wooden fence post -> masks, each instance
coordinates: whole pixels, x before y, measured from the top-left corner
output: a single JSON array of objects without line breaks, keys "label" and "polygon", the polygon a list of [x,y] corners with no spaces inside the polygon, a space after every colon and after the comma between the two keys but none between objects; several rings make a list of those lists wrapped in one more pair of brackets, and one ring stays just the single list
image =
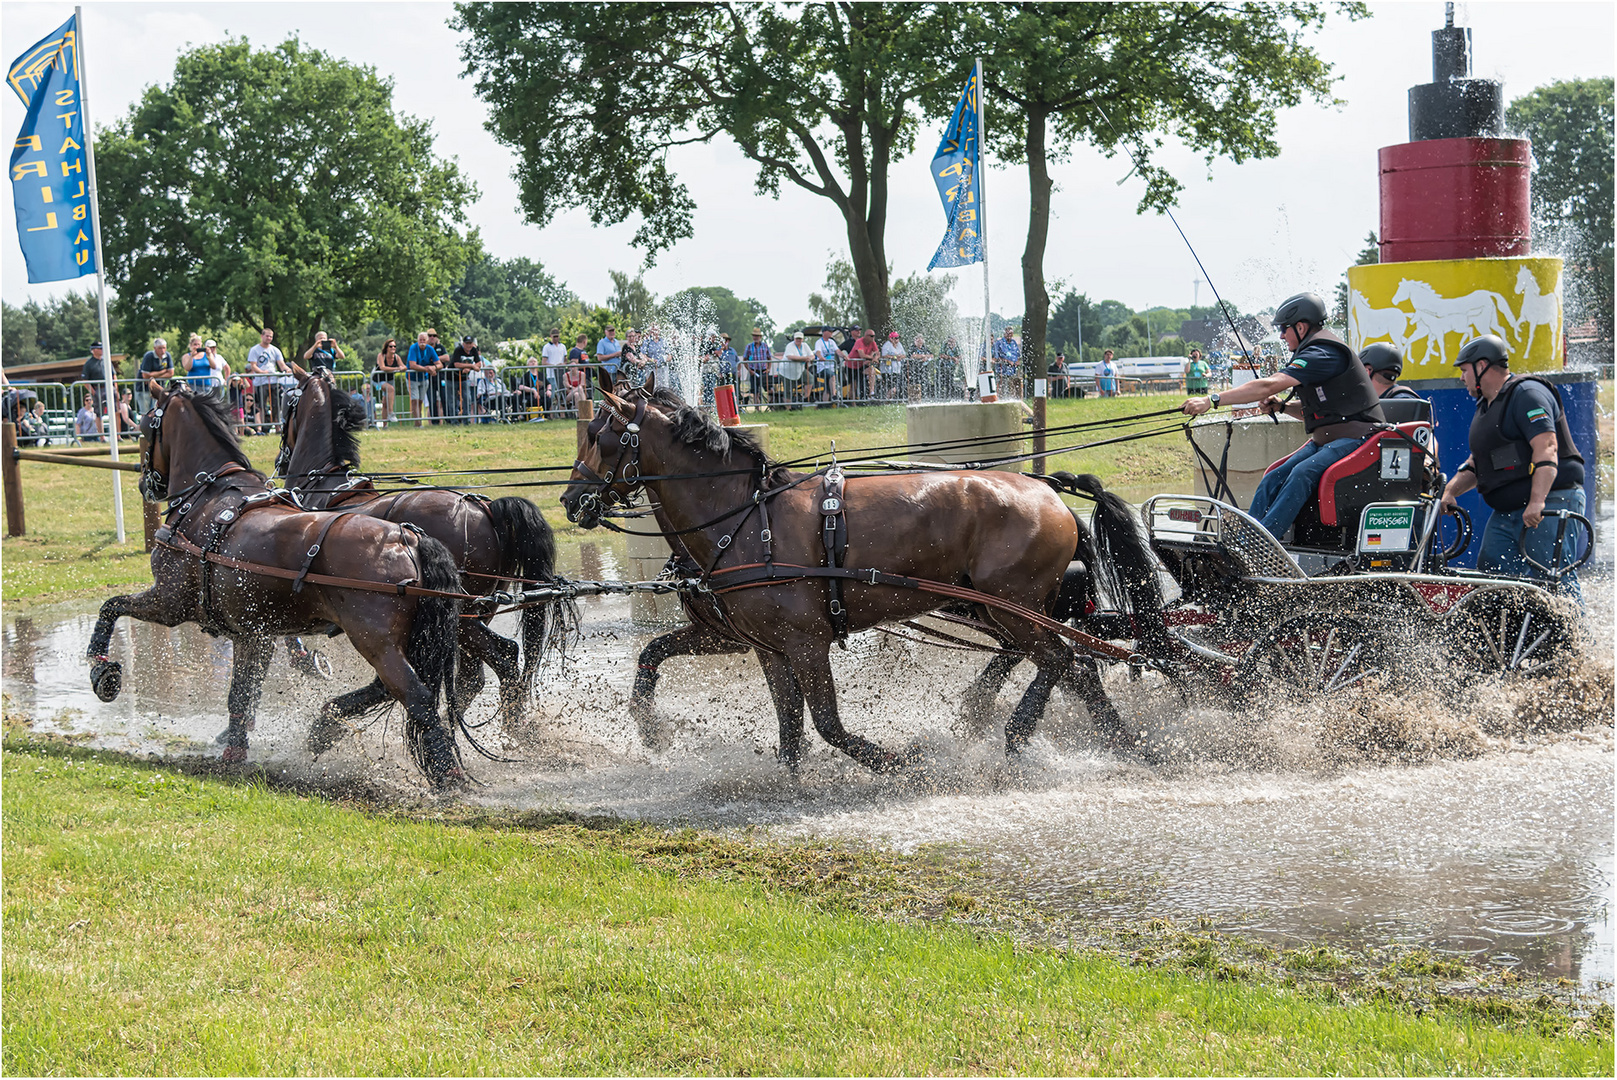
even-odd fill
[{"label": "wooden fence post", "polygon": [[1046,459],[1043,455],[1047,447],[1046,440],[1047,412],[1047,397],[1043,394],[1038,394],[1033,397],[1032,407],[1033,413],[1033,429],[1032,451],[1036,456],[1032,463],[1034,473],[1043,475],[1046,470]]},{"label": "wooden fence post", "polygon": [[3,424],[3,431],[0,435],[0,480],[4,486],[4,508],[7,536],[25,536],[25,519],[23,495],[20,483],[20,463],[15,455],[18,447],[17,424],[8,421]]},{"label": "wooden fence post", "polygon": [[588,426],[594,420],[594,409],[592,399],[587,396],[578,403],[577,425],[578,437],[582,439]]}]

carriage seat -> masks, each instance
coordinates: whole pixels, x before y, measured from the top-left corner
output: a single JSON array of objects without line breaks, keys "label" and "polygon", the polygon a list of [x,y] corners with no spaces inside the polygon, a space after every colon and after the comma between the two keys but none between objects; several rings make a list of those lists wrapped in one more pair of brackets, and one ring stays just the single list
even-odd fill
[{"label": "carriage seat", "polygon": [[[1356,546],[1360,516],[1365,506],[1374,503],[1418,500],[1429,484],[1428,454],[1436,451],[1428,402],[1405,398],[1399,405],[1425,406],[1426,420],[1397,423],[1393,428],[1375,432],[1357,449],[1325,470],[1319,486],[1304,505],[1295,521],[1294,544],[1303,547],[1350,551]],[[1284,462],[1283,458],[1270,466],[1269,472]]]}]

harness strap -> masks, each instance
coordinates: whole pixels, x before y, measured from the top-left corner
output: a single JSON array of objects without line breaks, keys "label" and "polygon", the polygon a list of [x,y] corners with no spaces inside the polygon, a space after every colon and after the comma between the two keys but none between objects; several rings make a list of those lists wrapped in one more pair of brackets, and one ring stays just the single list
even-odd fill
[{"label": "harness strap", "polygon": [[710,590],[719,594],[806,578],[820,578],[850,580],[873,586],[880,585],[908,588],[980,604],[1010,613],[1075,642],[1080,649],[1093,655],[1116,661],[1134,664],[1147,662],[1144,657],[1105,640],[1072,628],[1022,605],[966,587],[888,573],[873,568],[813,567],[777,563],[767,569],[760,564],[748,564],[719,571],[715,576],[725,578],[725,583]]},{"label": "harness strap", "polygon": [[[839,465],[833,464],[823,476],[820,507],[822,518],[821,539],[826,555],[826,567],[837,568],[842,566],[848,545],[845,509],[844,475]],[[832,577],[828,589],[828,604],[830,620],[838,644],[844,648],[848,634],[848,620],[840,578]]]},{"label": "harness strap", "polygon": [[358,513],[352,509],[330,513],[320,530],[314,543],[306,553],[301,569],[293,580],[292,592],[300,593],[314,561],[321,549],[330,530],[340,518]]},{"label": "harness strap", "polygon": [[309,583],[400,595],[444,598],[477,603],[485,599],[470,594],[425,588],[408,584],[409,579],[401,584],[372,580],[346,578],[311,572],[307,573],[238,559],[216,552],[205,551],[180,534],[172,534],[165,538],[160,535],[154,538],[158,545],[214,564],[263,576],[288,580],[302,577],[305,582]]}]

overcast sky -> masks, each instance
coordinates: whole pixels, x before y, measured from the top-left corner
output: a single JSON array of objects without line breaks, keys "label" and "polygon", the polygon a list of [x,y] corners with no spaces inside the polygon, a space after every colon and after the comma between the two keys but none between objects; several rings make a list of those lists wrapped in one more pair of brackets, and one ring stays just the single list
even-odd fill
[{"label": "overcast sky", "polygon": [[[174,56],[188,47],[243,35],[260,48],[297,34],[305,44],[374,68],[395,81],[394,109],[431,120],[438,155],[456,160],[482,193],[467,214],[494,256],[535,258],[585,300],[603,301],[610,290],[609,269],[636,271],[644,260],[630,245],[634,223],[594,230],[583,210],[568,211],[542,230],[524,221],[518,206],[512,154],[483,128],[486,110],[461,74],[458,34],[449,29],[450,4],[320,3],[86,3],[84,37],[92,118],[99,126],[126,114],[146,86],[171,80]],[[1443,24],[1443,3],[1372,4],[1373,17],[1354,24],[1335,16],[1316,43],[1339,75],[1340,108],[1298,107],[1279,117],[1280,158],[1237,166],[1178,151],[1162,159],[1186,185],[1176,215],[1220,293],[1249,311],[1306,287],[1328,295],[1378,222],[1377,147],[1407,141],[1407,88],[1431,80],[1430,31]],[[830,203],[785,184],[778,201],[753,194],[754,168],[722,137],[709,145],[681,149],[671,160],[696,200],[695,235],[664,254],[645,279],[659,296],[693,285],[719,285],[762,301],[780,326],[807,316],[806,294],[821,287],[827,258],[847,250],[842,219]],[[1211,302],[1210,291],[1167,217],[1134,213],[1141,191],[1127,164],[1080,147],[1058,168],[1046,272],[1048,280],[1135,307]],[[1613,3],[1473,3],[1459,5],[1459,22],[1473,27],[1475,73],[1504,80],[1507,101],[1551,81],[1613,75]],[[918,141],[922,152],[893,166],[887,247],[896,277],[924,269],[944,232],[944,217],[926,163],[942,127],[934,122]],[[985,193],[992,307],[1003,314],[1021,311],[1020,265],[1028,203],[1025,171],[989,167]],[[0,33],[7,62],[71,15],[71,5],[9,2],[0,7]],[[0,293],[10,303],[49,298],[88,281],[29,286],[17,242],[14,213],[5,211]],[[981,312],[981,267],[962,268],[955,294],[965,314]],[[0,121],[13,134],[24,119],[21,103],[7,92]]]}]

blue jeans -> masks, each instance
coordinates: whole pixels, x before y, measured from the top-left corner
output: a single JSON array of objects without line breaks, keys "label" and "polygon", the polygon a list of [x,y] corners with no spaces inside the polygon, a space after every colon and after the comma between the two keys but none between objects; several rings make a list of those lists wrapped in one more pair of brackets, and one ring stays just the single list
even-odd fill
[{"label": "blue jeans", "polygon": [[1310,440],[1262,479],[1253,498],[1249,511],[1277,540],[1291,526],[1300,510],[1317,488],[1326,470],[1362,445],[1363,438],[1345,438],[1320,445]]},{"label": "blue jeans", "polygon": [[[1521,539],[1525,537],[1527,551],[1535,561],[1546,566],[1554,566],[1554,542],[1560,522],[1546,516],[1557,509],[1583,514],[1586,506],[1586,491],[1580,486],[1548,492],[1545,502],[1546,519],[1533,529],[1525,529],[1522,520],[1523,508],[1511,511],[1493,511],[1484,529],[1477,564],[1479,570],[1540,578],[1545,576],[1528,564],[1521,556]],[[1572,572],[1562,578],[1561,591],[1582,605],[1581,589],[1576,573]],[[1568,539],[1576,544],[1583,531],[1581,526],[1568,526]],[[1569,550],[1563,553],[1563,563],[1571,561],[1577,551]]]}]

